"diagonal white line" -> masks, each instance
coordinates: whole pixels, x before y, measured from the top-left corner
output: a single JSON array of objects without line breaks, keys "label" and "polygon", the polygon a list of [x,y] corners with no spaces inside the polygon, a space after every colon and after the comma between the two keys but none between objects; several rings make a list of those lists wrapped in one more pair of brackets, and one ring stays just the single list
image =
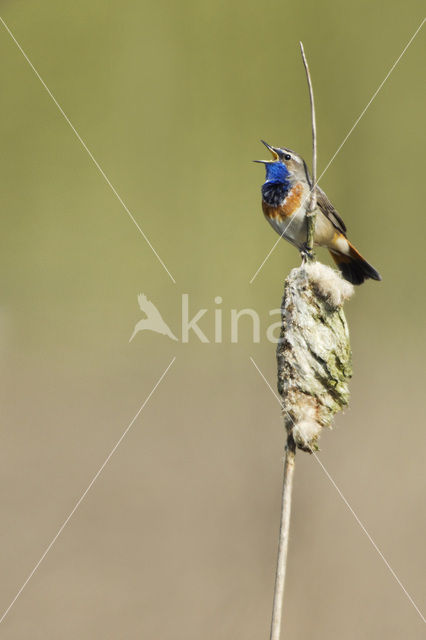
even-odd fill
[{"label": "diagonal white line", "polygon": [[250,359],[252,363],[274,396],[277,400],[280,405],[281,409],[282,407],[282,402],[280,398],[276,393],[273,388],[260,369],[254,360],[252,356],[250,356]]},{"label": "diagonal white line", "polygon": [[362,111],[336,151],[321,174],[317,182],[318,182],[327,170],[344,145],[364,115],[365,113],[376,97],[395,68],[423,26],[426,18],[424,18],[398,57],[389,70],[384,79],[380,84],[365,107]]},{"label": "diagonal white line", "polygon": [[411,596],[406,589],[389,563],[355,512],[323,464],[315,452],[312,452],[315,458],[334,487],[345,504],[352,514],[356,521],[371,543],[387,567],[391,574],[399,585],[425,624],[426,620]]},{"label": "diagonal white line", "polygon": [[173,358],[156,383],[137,412],[128,425],[123,433],[106,458],[99,469],[93,477],[89,484],[51,541],[19,590],[0,618],[0,624],[1,624],[43,561],[74,514],[77,510],[111,458],[139,416],[155,391],[166,375],[176,358]]},{"label": "diagonal white line", "polygon": [[[356,513],[353,509],[344,495],[315,452],[311,451],[317,461],[345,504],[368,539],[383,561],[393,577],[401,588],[408,599],[417,612],[424,623],[426,623],[426,620],[419,608],[385,557],[382,552],[361,521]],[[250,355],[250,360],[280,405],[281,409],[283,410],[282,402],[280,398],[274,390],[252,357]],[[290,415],[286,412],[291,421],[295,424]]]},{"label": "diagonal white line", "polygon": [[[315,188],[326,172],[360,121],[378,94],[393,71],[404,55],[411,44],[422,28],[426,18],[424,18],[402,51],[389,70],[384,79],[379,85],[369,101],[360,114],[353,125],[350,129],[341,143],[318,178],[314,186]],[[291,225],[294,218],[291,218],[290,222],[286,226],[281,234],[249,282],[251,285],[276,247],[280,240]],[[309,194],[303,201],[301,207],[310,196]]]},{"label": "diagonal white line", "polygon": [[21,53],[44,88],[73,132],[80,143],[110,188],[113,193],[128,215],[162,266],[169,276],[176,285],[176,281],[155,249],[152,244],[127,206],[90,150],[49,88],[19,43],[2,17],[0,15],[0,21]]},{"label": "diagonal white line", "polygon": [[291,223],[293,219],[292,217],[290,221],[278,238],[256,271],[252,277],[249,282],[249,284],[252,284],[268,259],[275,249],[277,245],[287,230]]}]

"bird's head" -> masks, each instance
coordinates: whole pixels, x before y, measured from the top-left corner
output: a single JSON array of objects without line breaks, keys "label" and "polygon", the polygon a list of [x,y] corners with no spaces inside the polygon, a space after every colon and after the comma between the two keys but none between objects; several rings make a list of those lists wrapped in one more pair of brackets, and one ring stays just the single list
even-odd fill
[{"label": "bird's head", "polygon": [[271,182],[284,183],[290,179],[294,179],[300,181],[304,180],[309,182],[309,177],[306,164],[300,156],[290,149],[274,147],[262,140],[261,141],[270,152],[272,156],[272,160],[254,160],[265,165],[266,173],[266,181]]}]

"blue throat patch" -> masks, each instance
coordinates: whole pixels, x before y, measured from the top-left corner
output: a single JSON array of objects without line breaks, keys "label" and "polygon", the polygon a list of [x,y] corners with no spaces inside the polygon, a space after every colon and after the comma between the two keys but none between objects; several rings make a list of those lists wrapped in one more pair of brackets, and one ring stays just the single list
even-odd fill
[{"label": "blue throat patch", "polygon": [[262,187],[262,196],[264,201],[268,204],[274,206],[279,206],[285,199],[291,187],[290,180],[290,173],[284,163],[280,162],[273,162],[265,164],[266,172],[266,180]]},{"label": "blue throat patch", "polygon": [[279,162],[272,162],[265,164],[266,172],[266,181],[270,182],[274,182],[283,184],[287,182],[290,175],[290,173],[284,163],[277,161]]}]

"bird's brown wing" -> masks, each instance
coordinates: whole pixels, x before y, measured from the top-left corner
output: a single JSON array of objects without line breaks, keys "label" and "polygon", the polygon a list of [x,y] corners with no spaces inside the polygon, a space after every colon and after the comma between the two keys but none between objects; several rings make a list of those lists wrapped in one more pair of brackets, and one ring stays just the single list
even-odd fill
[{"label": "bird's brown wing", "polygon": [[346,236],[346,226],[342,219],[334,207],[329,200],[326,194],[321,188],[317,186],[316,188],[317,196],[317,205],[324,215],[328,218],[335,228]]}]

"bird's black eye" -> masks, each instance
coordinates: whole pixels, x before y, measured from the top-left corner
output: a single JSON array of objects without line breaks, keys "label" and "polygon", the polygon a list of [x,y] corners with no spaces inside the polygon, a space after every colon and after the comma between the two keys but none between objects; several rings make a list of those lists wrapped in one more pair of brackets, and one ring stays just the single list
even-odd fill
[{"label": "bird's black eye", "polygon": [[284,158],[288,161],[291,160],[291,155],[289,154],[285,154]]}]

